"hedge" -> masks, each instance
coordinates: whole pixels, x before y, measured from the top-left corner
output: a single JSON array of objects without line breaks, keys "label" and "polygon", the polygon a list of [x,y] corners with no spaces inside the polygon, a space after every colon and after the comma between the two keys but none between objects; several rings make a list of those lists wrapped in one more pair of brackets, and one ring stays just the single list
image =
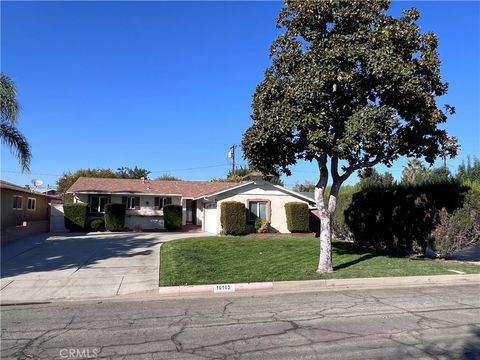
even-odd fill
[{"label": "hedge", "polygon": [[357,243],[387,250],[398,255],[405,255],[414,252],[424,252],[428,246],[434,247],[432,234],[440,222],[440,214],[443,208],[449,215],[463,207],[468,188],[455,182],[447,183],[427,184],[419,186],[411,186],[395,185],[387,187],[375,187],[363,189],[352,196],[352,202],[344,212],[346,223],[353,234],[353,238]]},{"label": "hedge", "polygon": [[182,206],[178,205],[172,205],[170,204],[163,207],[164,220],[165,228],[168,230],[178,230],[182,228]]},{"label": "hedge", "polygon": [[107,230],[112,231],[122,231],[125,226],[125,214],[126,208],[124,204],[110,203],[105,205],[104,209],[105,217],[105,226]]},{"label": "hedge", "polygon": [[64,211],[64,221],[65,227],[69,230],[73,232],[78,231],[85,231],[86,220],[87,210],[87,204],[83,203],[72,203],[63,205]]},{"label": "hedge", "polygon": [[290,232],[309,232],[309,211],[307,203],[297,202],[290,202],[285,204],[285,208],[287,223],[287,227]]},{"label": "hedge", "polygon": [[220,216],[222,229],[225,234],[238,235],[245,233],[246,223],[246,209],[244,204],[240,202],[233,201],[221,202],[221,214]]},{"label": "hedge", "polygon": [[97,218],[99,219],[94,219],[90,221],[89,228],[93,231],[97,231],[104,230],[105,228],[105,223],[103,219],[101,219]]}]

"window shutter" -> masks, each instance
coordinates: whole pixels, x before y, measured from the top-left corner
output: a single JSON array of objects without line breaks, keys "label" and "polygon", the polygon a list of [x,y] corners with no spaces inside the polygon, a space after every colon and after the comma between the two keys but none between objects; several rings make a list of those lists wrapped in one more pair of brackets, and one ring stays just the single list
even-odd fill
[{"label": "window shutter", "polygon": [[154,197],[154,205],[155,209],[159,209],[160,207],[160,197]]},{"label": "window shutter", "polygon": [[172,198],[171,197],[167,197],[166,200],[166,204],[168,205],[172,204]]},{"label": "window shutter", "polygon": [[140,197],[135,197],[135,208],[136,210],[140,209]]},{"label": "window shutter", "polygon": [[123,196],[122,197],[122,203],[126,208],[127,206],[127,197]]}]

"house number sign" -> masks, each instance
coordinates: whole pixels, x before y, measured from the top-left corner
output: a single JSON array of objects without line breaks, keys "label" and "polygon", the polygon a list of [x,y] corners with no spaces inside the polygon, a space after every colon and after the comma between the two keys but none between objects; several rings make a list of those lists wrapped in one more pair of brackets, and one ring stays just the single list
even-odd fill
[{"label": "house number sign", "polygon": [[235,285],[233,284],[217,284],[219,285],[214,285],[214,293],[220,293],[231,292],[235,292]]}]

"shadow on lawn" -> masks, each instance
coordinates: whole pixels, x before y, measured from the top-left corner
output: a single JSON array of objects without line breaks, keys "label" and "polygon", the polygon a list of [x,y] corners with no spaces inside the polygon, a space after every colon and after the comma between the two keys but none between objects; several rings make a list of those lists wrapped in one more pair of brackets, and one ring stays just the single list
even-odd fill
[{"label": "shadow on lawn", "polygon": [[368,249],[363,248],[353,243],[343,242],[335,242],[332,244],[333,252],[338,255],[362,255],[352,260],[336,266],[334,266],[334,271],[340,270],[359,263],[381,255],[381,254],[372,251]]}]

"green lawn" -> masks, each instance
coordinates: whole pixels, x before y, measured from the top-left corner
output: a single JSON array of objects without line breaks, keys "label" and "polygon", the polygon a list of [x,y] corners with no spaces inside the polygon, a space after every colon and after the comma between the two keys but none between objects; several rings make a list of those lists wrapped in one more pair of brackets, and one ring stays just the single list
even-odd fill
[{"label": "green lawn", "polygon": [[319,247],[319,238],[283,238],[279,237],[265,238],[243,237],[203,237],[170,241],[161,246],[161,255],[160,286],[194,284],[204,284],[315,279],[427,275],[455,274],[447,270],[458,270],[468,273],[480,273],[480,266],[470,264],[452,263],[423,259],[389,257],[382,254],[363,249],[353,244],[338,241],[333,243],[333,252],[334,274],[316,274],[318,261]]}]

